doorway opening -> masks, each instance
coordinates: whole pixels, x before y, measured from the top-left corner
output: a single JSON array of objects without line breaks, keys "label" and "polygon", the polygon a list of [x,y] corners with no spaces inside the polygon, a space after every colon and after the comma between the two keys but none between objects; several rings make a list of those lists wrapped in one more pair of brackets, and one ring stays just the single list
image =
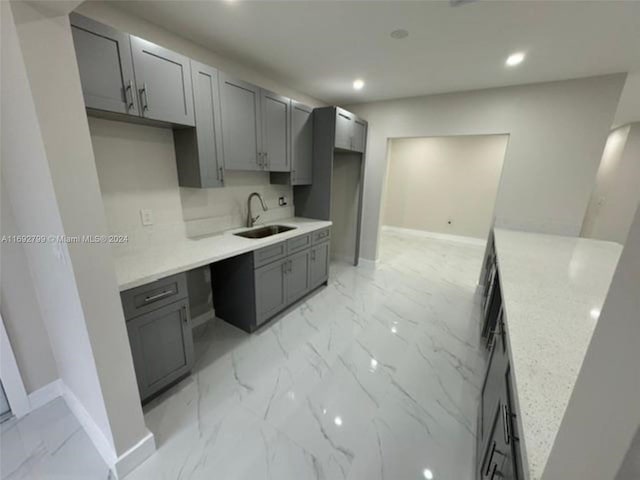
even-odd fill
[{"label": "doorway opening", "polygon": [[436,238],[452,241],[481,244],[486,243],[494,218],[494,208],[502,171],[509,135],[504,134],[435,137],[389,138],[387,170],[381,208],[382,231]]}]

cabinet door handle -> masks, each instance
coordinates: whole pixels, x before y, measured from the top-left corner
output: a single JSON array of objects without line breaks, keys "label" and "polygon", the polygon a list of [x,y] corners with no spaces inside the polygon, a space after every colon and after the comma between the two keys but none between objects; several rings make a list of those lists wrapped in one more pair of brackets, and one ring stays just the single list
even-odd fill
[{"label": "cabinet door handle", "polygon": [[181,314],[183,319],[183,321],[185,324],[188,323],[188,318],[186,310],[186,306],[183,306],[181,310]]},{"label": "cabinet door handle", "polygon": [[312,250],[311,253],[311,260],[314,261],[315,261],[316,257],[315,255],[316,251],[314,250]]},{"label": "cabinet door handle", "polygon": [[219,167],[218,172],[219,170],[219,180],[222,184],[224,181],[224,172],[223,167]]},{"label": "cabinet door handle", "polygon": [[256,161],[259,167],[262,167],[261,160],[261,152],[257,152],[256,157]]},{"label": "cabinet door handle", "polygon": [[501,472],[497,470],[497,464],[494,464],[494,465],[490,479],[491,480],[495,480],[493,479],[497,476],[500,477],[502,476]]},{"label": "cabinet door handle", "polygon": [[149,104],[148,87],[146,83],[147,82],[143,82],[143,87],[139,93],[144,94],[144,99],[143,110],[148,110],[149,108]]},{"label": "cabinet door handle", "polygon": [[491,452],[487,462],[487,468],[486,466],[485,476],[489,475],[489,470],[490,472],[491,465],[496,448],[496,442],[494,441],[493,440]]},{"label": "cabinet door handle", "polygon": [[[125,98],[127,102],[127,109],[129,110],[133,108],[134,106],[134,93],[133,84],[132,80],[129,80],[127,87],[125,89]],[[128,96],[130,96],[130,101],[128,97]]]},{"label": "cabinet door handle", "polygon": [[508,446],[509,445],[511,441],[510,437],[509,420],[508,406],[505,404],[503,406],[502,404],[503,424],[503,431],[505,442]]},{"label": "cabinet door handle", "polygon": [[145,297],[144,302],[146,303],[150,303],[171,295],[175,293],[175,291],[171,290],[167,290],[157,294]]},{"label": "cabinet door handle", "polygon": [[287,262],[285,262],[287,261],[283,262],[282,267],[282,273],[285,274],[287,273]]},{"label": "cabinet door handle", "polygon": [[269,165],[268,152],[264,152],[264,168],[267,169],[269,168]]}]

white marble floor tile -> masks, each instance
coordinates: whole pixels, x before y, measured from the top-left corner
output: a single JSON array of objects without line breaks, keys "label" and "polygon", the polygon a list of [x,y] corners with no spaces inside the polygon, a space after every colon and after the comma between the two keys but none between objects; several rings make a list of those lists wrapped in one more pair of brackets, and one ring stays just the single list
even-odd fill
[{"label": "white marble floor tile", "polygon": [[[484,248],[387,232],[382,235],[381,261],[373,268],[333,264],[329,283],[251,336],[217,319],[196,335],[196,366],[193,374],[145,406],[145,419],[158,444],[158,451],[127,478],[133,480],[155,479],[180,480],[226,479],[328,480],[423,479],[428,470],[434,479],[473,480],[476,415],[485,360],[478,343],[479,307],[476,286]],[[91,448],[83,433],[64,405],[46,406],[41,420],[22,421],[2,428],[2,479],[65,478],[107,479],[107,470],[98,455],[65,456],[66,449]]]}]

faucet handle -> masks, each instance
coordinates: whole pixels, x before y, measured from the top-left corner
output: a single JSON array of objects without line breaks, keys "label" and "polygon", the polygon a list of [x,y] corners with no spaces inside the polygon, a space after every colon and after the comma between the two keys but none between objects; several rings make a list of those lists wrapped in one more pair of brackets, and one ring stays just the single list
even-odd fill
[{"label": "faucet handle", "polygon": [[257,215],[257,216],[252,218],[252,224],[256,224],[254,223],[259,219],[261,215]]}]

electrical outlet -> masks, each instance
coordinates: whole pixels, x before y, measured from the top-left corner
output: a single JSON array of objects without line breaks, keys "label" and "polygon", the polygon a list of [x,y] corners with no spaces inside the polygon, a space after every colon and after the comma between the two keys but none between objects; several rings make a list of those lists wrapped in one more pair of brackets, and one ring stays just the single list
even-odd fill
[{"label": "electrical outlet", "polygon": [[287,204],[287,197],[285,196],[281,196],[280,198],[279,196],[278,202],[279,206],[286,206]]},{"label": "electrical outlet", "polygon": [[147,226],[153,225],[154,221],[153,211],[150,209],[140,209],[140,214],[142,225]]}]

